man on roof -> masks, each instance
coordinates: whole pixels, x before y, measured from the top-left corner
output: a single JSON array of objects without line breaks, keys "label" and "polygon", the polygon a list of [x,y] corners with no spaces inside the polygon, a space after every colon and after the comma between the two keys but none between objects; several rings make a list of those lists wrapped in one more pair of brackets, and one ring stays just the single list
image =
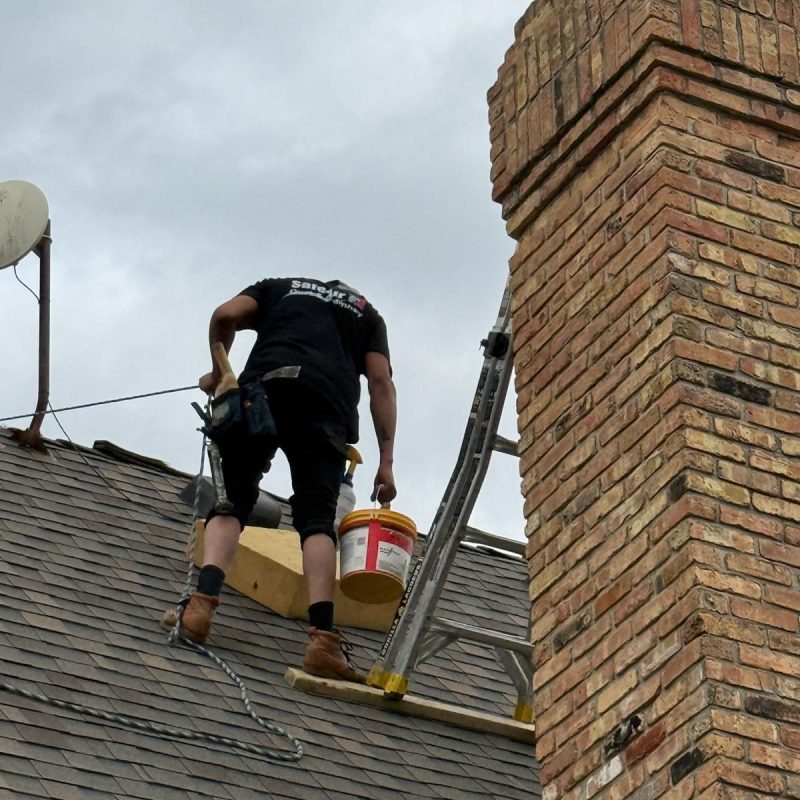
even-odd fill
[{"label": "man on roof", "polygon": [[[239,379],[240,392],[235,401],[243,418],[230,435],[221,435],[218,440],[228,505],[216,505],[207,517],[203,562],[196,589],[182,615],[182,634],[196,642],[205,642],[220,600],[221,587],[234,556],[240,534],[258,498],[260,482],[278,448],[284,452],[291,471],[293,525],[300,535],[304,573],[309,597],[309,640],[302,665],[306,671],[317,676],[365,682],[347,655],[347,644],[334,626],[334,591],[337,541],[334,521],[341,481],[345,468],[346,444],[358,441],[358,408],[361,374],[366,375],[371,414],[379,447],[379,460],[374,483],[379,502],[391,502],[396,494],[393,472],[393,450],[396,421],[396,402],[385,322],[375,308],[357,291],[338,280],[324,282],[305,278],[268,278],[249,287],[214,311],[208,332],[211,349],[222,345],[228,353],[238,330],[253,329],[258,336]],[[213,394],[222,377],[216,360],[213,370],[200,379],[200,389]]]}]

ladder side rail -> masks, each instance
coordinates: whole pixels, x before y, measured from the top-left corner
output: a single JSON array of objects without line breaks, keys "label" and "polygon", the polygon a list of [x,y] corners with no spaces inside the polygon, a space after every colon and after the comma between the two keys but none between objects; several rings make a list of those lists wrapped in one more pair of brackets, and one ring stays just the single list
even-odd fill
[{"label": "ladder side rail", "polygon": [[479,403],[482,395],[485,378],[484,370],[488,371],[488,365],[484,364],[474,395],[458,456],[447,485],[430,527],[424,550],[429,548],[435,537],[436,533],[440,528],[439,522],[443,514],[449,498],[455,494],[455,488],[458,484],[469,459],[470,446],[473,436]]},{"label": "ladder side rail", "polygon": [[532,668],[526,668],[524,661],[518,653],[502,648],[495,648],[495,655],[511,679],[520,698],[527,695],[531,688],[532,684],[533,672]]},{"label": "ladder side rail", "polygon": [[510,676],[517,690],[517,697],[513,717],[517,721],[529,724],[534,722],[533,703],[533,667],[531,658],[525,658],[518,653],[512,653],[508,651],[496,650],[496,654]]},{"label": "ladder side rail", "polygon": [[483,397],[482,409],[490,411],[486,426],[488,435],[483,437],[480,453],[474,458],[472,479],[460,506],[458,517],[452,526],[449,537],[438,550],[428,551],[424,561],[431,561],[429,579],[416,582],[414,590],[417,594],[417,605],[413,607],[410,601],[401,617],[393,638],[386,649],[384,668],[389,677],[385,688],[389,694],[405,693],[410,668],[416,661],[426,623],[443,590],[446,576],[455,557],[460,541],[467,527],[466,523],[472,511],[487,470],[492,450],[492,438],[498,426],[503,404],[496,402],[498,397],[504,398],[509,384],[512,369],[511,348],[509,347],[502,359],[493,391]]},{"label": "ladder side rail", "polygon": [[[407,626],[416,615],[419,609],[417,602],[420,594],[431,579],[431,573],[437,567],[437,560],[431,556],[441,548],[440,540],[451,537],[456,509],[463,502],[461,497],[469,488],[476,465],[475,451],[480,435],[482,424],[475,424],[475,420],[471,419],[467,429],[468,439],[464,448],[472,457],[464,459],[451,478],[449,493],[445,496],[423,552],[415,563],[393,623],[382,648],[380,659],[385,658],[400,625]],[[478,410],[485,410],[488,396],[484,391]],[[454,483],[457,487],[457,491],[451,489]]]},{"label": "ladder side rail", "polygon": [[462,481],[463,472],[469,469],[472,454],[475,450],[474,443],[476,432],[475,421],[481,418],[481,409],[485,407],[487,394],[486,389],[488,379],[495,369],[498,360],[504,360],[511,357],[510,350],[498,358],[487,351],[491,345],[499,336],[510,336],[511,319],[510,312],[511,295],[508,281],[507,281],[496,320],[485,342],[484,359],[468,416],[468,420],[455,466],[434,517],[425,546],[425,551],[431,546],[446,526],[438,525],[450,500],[463,494],[465,485]]},{"label": "ladder side rail", "polygon": [[473,432],[471,453],[472,457],[462,472],[463,486],[450,499],[447,511],[443,516],[447,524],[442,524],[440,529],[450,536],[455,529],[462,538],[467,527],[467,522],[486,474],[493,449],[493,440],[499,424],[504,399],[507,391],[512,369],[512,353],[510,345],[503,355],[492,357],[490,361],[486,384],[484,388],[478,413],[477,424]]},{"label": "ladder side rail", "polygon": [[471,481],[471,476],[474,469],[474,462],[479,443],[485,434],[485,410],[491,396],[487,389],[490,385],[495,359],[486,358],[484,363],[466,428],[461,452],[430,529],[423,555],[430,549],[436,546],[446,530],[449,533],[451,520],[458,515],[458,510]]},{"label": "ladder side rail", "polygon": [[[440,540],[452,538],[454,527],[453,521],[462,508],[466,495],[473,483],[474,474],[479,466],[477,459],[486,449],[487,407],[491,413],[494,409],[489,405],[496,401],[498,384],[510,368],[510,348],[502,357],[488,356],[484,359],[481,376],[466,431],[458,464],[452,475],[422,554],[415,563],[392,625],[384,642],[375,670],[380,672],[400,628],[408,628],[419,613],[419,599],[425,588],[432,580],[431,572],[435,570],[438,562],[429,556],[440,548]],[[505,333],[510,321],[507,317],[497,320],[502,327],[496,333]],[[422,615],[428,614],[426,605]]]},{"label": "ladder side rail", "polygon": [[[390,690],[395,694],[404,694],[406,681],[399,678],[407,679],[409,668],[416,656],[415,652],[420,644],[426,621],[441,594],[444,581],[457,552],[459,539],[455,534],[457,521],[462,519],[466,496],[475,484],[475,473],[481,471],[480,455],[476,452],[483,422],[473,425],[470,446],[473,455],[464,465],[458,477],[458,493],[465,496],[460,498],[455,492],[450,495],[432,533],[424,553],[417,562],[373,673],[378,672],[382,684],[384,676],[400,689]],[[486,414],[491,393],[484,392],[479,410]]]}]

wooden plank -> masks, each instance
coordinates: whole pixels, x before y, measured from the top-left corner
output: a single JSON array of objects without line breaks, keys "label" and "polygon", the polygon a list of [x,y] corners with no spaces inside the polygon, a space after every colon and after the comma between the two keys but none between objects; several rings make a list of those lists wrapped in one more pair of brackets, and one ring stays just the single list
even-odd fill
[{"label": "wooden plank", "polygon": [[[285,618],[307,620],[308,596],[302,569],[302,554],[299,537],[295,531],[247,527],[241,534],[233,562],[226,571],[225,584],[238,591]],[[346,596],[341,590],[337,564],[337,575],[334,591],[337,624],[341,626],[388,632],[401,598],[389,603],[371,605],[358,602]],[[204,541],[204,522],[198,521],[196,529],[195,561],[198,567],[202,564]]]},{"label": "wooden plank", "polygon": [[290,667],[285,674],[285,678],[292,687],[302,691],[356,703],[377,707],[390,712],[441,722],[462,728],[504,736],[517,741],[535,744],[535,726],[506,718],[414,696],[406,696],[400,700],[390,700],[384,697],[383,690],[354,683],[312,676],[299,669]]}]

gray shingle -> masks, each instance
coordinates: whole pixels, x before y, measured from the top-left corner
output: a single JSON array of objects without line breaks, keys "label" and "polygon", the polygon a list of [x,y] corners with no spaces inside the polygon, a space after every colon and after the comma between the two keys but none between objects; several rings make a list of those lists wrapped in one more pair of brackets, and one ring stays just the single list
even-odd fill
[{"label": "gray shingle", "polygon": [[[286,743],[264,733],[243,713],[236,689],[216,666],[188,650],[168,647],[158,623],[162,610],[175,602],[185,580],[185,546],[191,512],[176,496],[190,477],[163,472],[151,465],[117,462],[112,455],[84,448],[80,452],[55,443],[45,455],[17,448],[0,427],[0,570],[9,589],[0,599],[0,674],[7,680],[61,698],[188,730],[205,730],[255,744],[285,749]],[[228,590],[211,645],[246,680],[257,711],[301,738],[307,753],[300,765],[275,763],[208,744],[169,740],[0,693],[0,798],[186,800],[190,798],[308,800],[382,800],[386,797],[484,799],[541,796],[531,747],[507,739],[397,715],[384,710],[296,692],[282,680],[286,666],[299,664],[305,644],[305,625],[279,616]],[[441,613],[473,624],[488,620],[495,629],[524,635],[528,611],[525,565],[481,552],[460,553],[440,607]],[[514,707],[515,691],[491,654],[466,642],[442,651],[412,677],[413,693],[501,714]],[[382,646],[383,634],[352,630],[349,635],[367,667]]]}]

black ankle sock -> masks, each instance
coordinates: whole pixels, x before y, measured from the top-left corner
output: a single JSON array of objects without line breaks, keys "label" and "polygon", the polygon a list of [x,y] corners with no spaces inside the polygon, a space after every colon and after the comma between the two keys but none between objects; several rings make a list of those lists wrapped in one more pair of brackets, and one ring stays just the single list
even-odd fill
[{"label": "black ankle sock", "polygon": [[333,631],[334,604],[330,601],[322,601],[310,605],[308,609],[310,625],[324,631]]},{"label": "black ankle sock", "polygon": [[219,596],[225,577],[225,573],[217,567],[212,565],[206,565],[200,570],[197,587],[197,591],[206,595]]}]

